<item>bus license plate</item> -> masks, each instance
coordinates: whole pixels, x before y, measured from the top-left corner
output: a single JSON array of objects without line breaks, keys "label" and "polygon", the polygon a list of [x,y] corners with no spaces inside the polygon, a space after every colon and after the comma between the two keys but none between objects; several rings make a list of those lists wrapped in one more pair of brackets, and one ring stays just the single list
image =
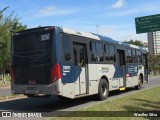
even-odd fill
[{"label": "bus license plate", "polygon": [[30,86],[26,88],[28,89],[26,90],[34,91],[32,90],[36,90],[36,87],[32,86]]}]

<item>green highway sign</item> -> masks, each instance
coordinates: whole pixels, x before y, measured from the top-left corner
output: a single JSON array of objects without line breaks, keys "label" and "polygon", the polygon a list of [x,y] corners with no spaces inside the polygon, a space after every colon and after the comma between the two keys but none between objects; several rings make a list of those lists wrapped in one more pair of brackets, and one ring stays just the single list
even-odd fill
[{"label": "green highway sign", "polygon": [[147,16],[139,17],[135,18],[136,30],[137,35],[139,33],[145,33],[149,32],[160,31],[160,14],[156,14],[156,15]]}]

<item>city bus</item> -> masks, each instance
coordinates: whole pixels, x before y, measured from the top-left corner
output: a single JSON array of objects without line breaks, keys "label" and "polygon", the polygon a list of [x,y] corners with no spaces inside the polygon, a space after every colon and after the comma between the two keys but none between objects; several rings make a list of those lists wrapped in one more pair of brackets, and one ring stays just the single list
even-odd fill
[{"label": "city bus", "polygon": [[105,100],[108,96],[110,91],[119,90],[124,90],[127,88],[133,87],[137,89],[141,89],[144,82],[147,81],[148,77],[147,52],[144,48],[111,39],[111,38],[96,34],[92,33],[82,32],[55,26],[47,26],[45,27],[41,27],[29,29],[23,31],[17,32],[12,34],[11,47],[11,66],[10,70],[11,76],[11,89],[12,93],[17,94],[23,94],[29,97],[38,97],[56,95],[62,98],[70,98],[72,99],[91,95],[95,95],[99,100]]}]

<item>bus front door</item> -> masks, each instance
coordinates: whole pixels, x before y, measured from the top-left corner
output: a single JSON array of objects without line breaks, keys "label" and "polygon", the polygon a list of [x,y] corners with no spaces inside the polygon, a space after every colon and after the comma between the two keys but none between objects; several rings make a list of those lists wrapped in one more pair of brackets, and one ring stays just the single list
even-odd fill
[{"label": "bus front door", "polygon": [[126,66],[125,59],[125,55],[124,50],[117,50],[118,62],[118,71],[119,83],[120,83],[119,87],[125,87],[126,85],[126,68],[125,64]]},{"label": "bus front door", "polygon": [[74,64],[75,72],[74,70],[75,74],[75,95],[86,94],[86,90],[87,92],[86,87],[86,60],[87,62],[86,58],[87,60],[86,56],[87,58],[86,46],[85,44],[77,43],[73,43],[73,52]]}]

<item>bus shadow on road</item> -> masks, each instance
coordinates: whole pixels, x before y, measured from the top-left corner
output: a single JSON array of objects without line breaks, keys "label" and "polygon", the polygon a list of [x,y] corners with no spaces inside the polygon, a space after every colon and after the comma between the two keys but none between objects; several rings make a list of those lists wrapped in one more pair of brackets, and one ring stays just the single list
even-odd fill
[{"label": "bus shadow on road", "polygon": [[[10,111],[33,112],[53,112],[59,110],[65,110],[71,108],[71,110],[73,110],[72,108],[75,107],[74,110],[80,109],[84,108],[84,106],[89,106],[88,103],[92,104],[92,103],[100,101],[94,96],[96,95],[91,95],[93,96],[89,96],[75,99],[66,99],[62,100],[57,97],[58,96],[52,96],[48,98],[25,98],[13,100],[8,101],[0,102],[0,111]],[[136,90],[133,90],[133,88],[131,88],[124,91],[114,91],[110,92],[109,97],[109,98],[113,98],[117,96],[121,96],[123,94],[129,93]],[[82,104],[83,106],[81,106]]]}]

